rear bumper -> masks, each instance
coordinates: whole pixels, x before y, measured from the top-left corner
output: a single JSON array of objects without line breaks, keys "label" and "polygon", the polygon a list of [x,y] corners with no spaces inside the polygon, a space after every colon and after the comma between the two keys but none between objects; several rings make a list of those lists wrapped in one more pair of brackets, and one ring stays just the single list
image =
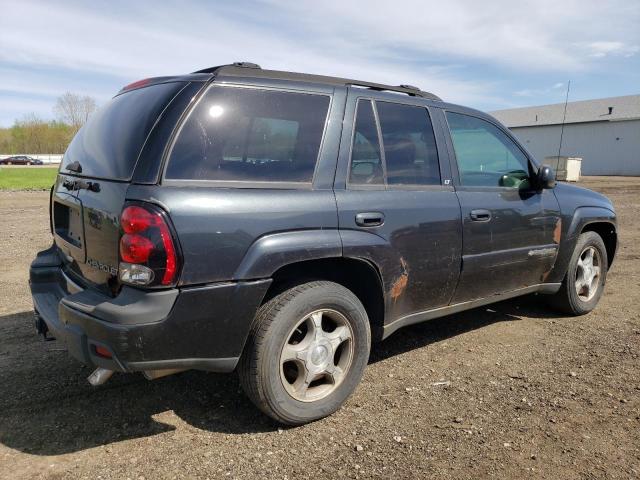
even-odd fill
[{"label": "rear bumper", "polygon": [[[191,368],[228,373],[234,369],[241,354],[253,318],[271,280],[222,283],[196,287],[155,291],[145,291],[125,286],[118,296],[113,298],[92,290],[83,290],[67,276],[54,247],[38,254],[30,269],[30,284],[36,316],[44,322],[52,335],[66,344],[71,355],[86,365],[127,372],[132,371],[178,368]],[[97,345],[111,351],[112,359],[96,355]]]}]

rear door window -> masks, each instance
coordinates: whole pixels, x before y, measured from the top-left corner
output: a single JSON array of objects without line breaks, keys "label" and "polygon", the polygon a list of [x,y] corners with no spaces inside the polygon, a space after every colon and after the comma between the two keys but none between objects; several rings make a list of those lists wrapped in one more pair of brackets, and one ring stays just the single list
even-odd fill
[{"label": "rear door window", "polygon": [[358,99],[351,155],[349,178],[349,185],[380,185],[390,189],[402,186],[413,186],[440,185],[441,181],[437,148],[433,128],[428,111],[423,107],[380,101],[375,102],[379,124],[379,129],[372,100]]},{"label": "rear door window", "polygon": [[262,182],[311,183],[315,170],[329,107],[330,98],[326,95],[287,92],[283,91],[249,88],[212,86],[190,114],[178,135],[169,157],[165,178],[183,180],[206,180],[234,182]]},{"label": "rear door window", "polygon": [[67,168],[73,163],[78,162],[82,170],[80,175],[84,176],[117,180],[131,180],[138,157],[147,137],[164,109],[174,97],[184,86],[186,82],[171,82],[153,85],[123,93],[115,97],[89,117],[88,121],[75,136],[64,155],[60,172],[79,174]]},{"label": "rear door window", "polygon": [[440,185],[439,161],[433,127],[427,110],[422,107],[386,102],[376,102],[382,135],[385,156],[387,180],[387,185]]}]

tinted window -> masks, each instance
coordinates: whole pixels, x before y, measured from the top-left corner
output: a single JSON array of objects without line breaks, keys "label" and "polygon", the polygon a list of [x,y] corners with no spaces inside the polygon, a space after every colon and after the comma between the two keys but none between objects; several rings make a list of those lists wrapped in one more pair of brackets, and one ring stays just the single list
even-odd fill
[{"label": "tinted window", "polygon": [[437,149],[432,125],[427,110],[421,107],[384,102],[376,102],[383,140],[388,185],[429,185],[440,184],[440,176]]},{"label": "tinted window", "polygon": [[213,86],[191,113],[180,132],[171,152],[166,175],[167,179],[183,179],[260,182],[311,182],[315,168],[329,105],[329,96],[254,89]]},{"label": "tinted window", "polygon": [[378,133],[375,118],[371,101],[367,100],[358,100],[352,149],[350,175],[349,182],[356,185],[377,184],[383,184],[383,169],[380,150]]},{"label": "tinted window", "polygon": [[453,142],[462,185],[479,186],[502,186],[520,188],[527,187],[530,175],[528,159],[513,141],[501,130],[489,122],[475,117],[451,112],[447,112],[447,118]]},{"label": "tinted window", "polygon": [[78,161],[82,168],[82,175],[87,176],[120,180],[129,180],[133,173],[137,159],[147,137],[162,111],[184,84],[179,82],[154,85],[124,93],[117,96],[90,116],[88,121],[73,139],[64,156],[60,171],[65,171],[69,164]]}]

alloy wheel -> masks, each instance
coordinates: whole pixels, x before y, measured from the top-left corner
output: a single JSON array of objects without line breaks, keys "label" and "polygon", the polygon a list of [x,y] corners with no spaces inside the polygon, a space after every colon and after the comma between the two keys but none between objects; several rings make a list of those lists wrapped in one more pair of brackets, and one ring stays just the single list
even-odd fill
[{"label": "alloy wheel", "polygon": [[289,333],[280,356],[280,374],[283,385],[288,394],[296,400],[304,402],[312,402],[328,396],[341,384],[348,372],[353,358],[353,330],[345,316],[333,309],[321,309],[313,312],[301,319]]},{"label": "alloy wheel", "polygon": [[600,254],[596,248],[592,246],[587,246],[581,253],[578,259],[575,282],[575,289],[580,300],[587,302],[593,298],[599,287],[602,262]]}]

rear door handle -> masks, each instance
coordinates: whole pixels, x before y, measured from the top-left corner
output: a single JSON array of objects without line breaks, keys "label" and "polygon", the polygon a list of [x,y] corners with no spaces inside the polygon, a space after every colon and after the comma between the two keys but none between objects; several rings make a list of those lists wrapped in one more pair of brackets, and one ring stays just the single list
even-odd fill
[{"label": "rear door handle", "polygon": [[485,222],[487,222],[491,220],[491,213],[489,210],[483,209],[475,209],[470,212],[470,217],[472,221]]},{"label": "rear door handle", "polygon": [[356,214],[355,220],[356,224],[363,227],[370,227],[381,226],[384,222],[385,217],[383,213],[379,212],[364,212]]}]

